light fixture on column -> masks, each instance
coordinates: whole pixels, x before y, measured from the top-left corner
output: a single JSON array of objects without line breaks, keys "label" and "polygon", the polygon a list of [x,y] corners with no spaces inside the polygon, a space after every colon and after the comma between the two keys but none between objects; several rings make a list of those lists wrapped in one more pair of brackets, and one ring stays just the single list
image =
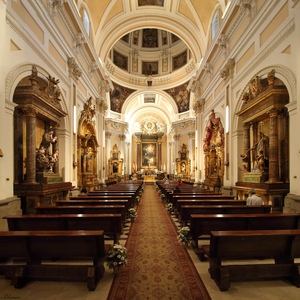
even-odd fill
[{"label": "light fixture on column", "polygon": [[74,124],[73,131],[75,135],[76,133],[76,128],[77,130],[76,126],[77,128],[76,115],[76,105],[74,105],[73,110],[73,116]]}]

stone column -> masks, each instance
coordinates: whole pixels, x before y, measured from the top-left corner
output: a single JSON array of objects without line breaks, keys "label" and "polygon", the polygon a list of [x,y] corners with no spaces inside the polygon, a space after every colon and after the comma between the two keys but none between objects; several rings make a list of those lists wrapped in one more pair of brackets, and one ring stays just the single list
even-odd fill
[{"label": "stone column", "polygon": [[106,143],[106,153],[107,159],[104,165],[106,169],[106,176],[109,176],[109,165],[108,161],[110,158],[110,151],[112,150],[111,147],[111,137],[112,133],[110,132],[105,132],[105,138],[107,142]]},{"label": "stone column", "polygon": [[249,172],[251,168],[250,167],[250,155],[251,155],[250,151],[248,151],[250,148],[250,123],[245,123],[243,124],[244,132],[244,155],[248,154],[248,158],[244,160],[245,164],[247,161],[248,165],[248,170],[244,170],[244,171]]},{"label": "stone column", "polygon": [[125,143],[124,160],[124,176],[125,174],[127,179],[128,177],[127,175],[131,173],[130,157],[128,156],[130,156],[129,152],[130,154],[129,148],[130,150],[130,143],[131,145],[130,141],[127,140],[129,139],[125,139]]},{"label": "stone column", "polygon": [[167,168],[167,172],[170,174],[174,174],[173,168],[174,160],[173,151],[174,141],[169,141],[168,144],[168,150],[167,157],[169,158],[168,161]]},{"label": "stone column", "polygon": [[105,182],[105,173],[103,169],[105,165],[104,159],[105,141],[105,114],[108,107],[106,103],[105,97],[104,97],[106,90],[102,88],[100,92],[102,92],[99,94],[103,95],[100,98],[96,99],[97,108],[98,112],[98,122],[99,134],[98,138],[99,144],[99,152],[98,150],[99,155],[98,156],[99,160],[97,168],[99,176],[99,180],[101,184]]},{"label": "stone column", "polygon": [[158,170],[162,171],[162,139],[163,133],[159,133],[158,136],[158,150],[157,148],[158,152]]},{"label": "stone column", "polygon": [[175,145],[175,162],[176,160],[177,159],[179,154],[178,154],[180,147],[180,134],[176,134],[174,135]]},{"label": "stone column", "polygon": [[279,160],[278,149],[279,144],[278,141],[278,111],[275,107],[268,112],[268,113],[270,117],[270,126],[269,147],[269,178],[268,182],[279,182],[279,167],[278,158]]},{"label": "stone column", "polygon": [[255,145],[258,141],[258,123],[252,123],[251,126],[252,124],[253,139],[253,145]]},{"label": "stone column", "polygon": [[289,182],[289,119],[287,111],[287,109],[286,108],[281,111],[279,116],[280,124],[280,162],[281,178],[280,180],[284,182]]},{"label": "stone column", "polygon": [[137,141],[137,158],[136,169],[137,167],[136,171],[139,171],[141,168],[141,135],[137,135],[136,133]]},{"label": "stone column", "polygon": [[32,106],[28,106],[25,108],[26,122],[26,183],[36,183],[36,116],[37,112]]},{"label": "stone column", "polygon": [[[56,161],[54,165],[54,170],[52,171],[56,174],[59,174],[59,158],[58,161]],[[57,137],[57,142],[53,144],[53,153],[54,153],[59,150],[59,140]],[[57,136],[58,138],[59,131],[58,133],[59,129],[59,125],[57,124],[53,126],[55,127],[54,128],[53,137]]]},{"label": "stone column", "polygon": [[194,170],[193,151],[192,153],[192,143],[195,138],[195,132],[189,132],[188,135],[189,139],[188,140],[188,145],[189,155],[188,159],[189,158],[191,162],[190,167],[191,168],[190,171],[190,175],[192,175]]},{"label": "stone column", "polygon": [[126,138],[125,134],[120,134],[119,137],[120,147],[119,147],[121,154],[120,152],[120,157],[123,158],[122,174],[123,175],[124,175],[125,163],[125,144],[124,142]]},{"label": "stone column", "polygon": [[19,184],[23,182],[24,181],[23,166],[23,119],[24,113],[21,109],[17,108],[16,107],[14,114],[14,174],[14,182],[15,184]]}]

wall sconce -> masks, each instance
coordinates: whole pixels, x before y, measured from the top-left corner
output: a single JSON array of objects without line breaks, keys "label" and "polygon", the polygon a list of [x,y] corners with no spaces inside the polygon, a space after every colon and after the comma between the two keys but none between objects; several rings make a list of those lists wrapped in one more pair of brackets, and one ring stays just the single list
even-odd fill
[{"label": "wall sconce", "polygon": [[3,157],[4,155],[1,149],[0,150],[0,157]]}]

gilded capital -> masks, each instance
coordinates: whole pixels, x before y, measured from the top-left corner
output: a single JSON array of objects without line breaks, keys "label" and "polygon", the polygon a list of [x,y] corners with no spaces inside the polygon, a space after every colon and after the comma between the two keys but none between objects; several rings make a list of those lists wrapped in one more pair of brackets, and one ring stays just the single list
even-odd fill
[{"label": "gilded capital", "polygon": [[23,111],[25,112],[26,117],[28,116],[32,117],[36,117],[36,116],[38,112],[35,108],[31,106],[27,106]]}]

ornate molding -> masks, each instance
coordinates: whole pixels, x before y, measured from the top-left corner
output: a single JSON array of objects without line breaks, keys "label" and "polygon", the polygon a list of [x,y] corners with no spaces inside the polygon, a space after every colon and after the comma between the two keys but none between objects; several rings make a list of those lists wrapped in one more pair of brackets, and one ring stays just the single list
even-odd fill
[{"label": "ornate molding", "polygon": [[165,67],[166,67],[168,63],[168,59],[169,51],[170,50],[167,49],[163,50],[161,55],[164,68]]},{"label": "ornate molding", "polygon": [[245,12],[250,22],[253,18],[254,18],[256,14],[257,0],[239,0],[238,4],[240,7],[240,11],[244,13]]},{"label": "ornate molding", "polygon": [[105,100],[103,99],[97,98],[96,101],[97,108],[99,112],[105,114],[108,108],[108,106]]},{"label": "ornate molding", "polygon": [[76,61],[74,57],[69,57],[67,63],[68,63],[69,71],[69,75],[71,78],[72,76],[75,81],[77,81],[79,77],[80,78],[82,74],[82,70],[81,70],[76,62]]},{"label": "ornate molding", "polygon": [[191,139],[195,138],[195,131],[193,132],[189,132],[188,135],[189,139]]},{"label": "ornate molding", "polygon": [[25,109],[24,107],[23,110],[24,112],[26,117],[36,117],[36,116],[38,112],[34,107],[30,105],[26,105]]},{"label": "ornate molding", "polygon": [[227,56],[229,52],[229,39],[227,35],[223,34],[221,34],[218,39],[217,42],[219,48],[223,53],[224,51],[225,56]]},{"label": "ornate molding", "polygon": [[203,112],[204,111],[205,103],[205,99],[203,98],[199,98],[201,99],[196,99],[196,100],[193,107],[194,110],[196,115],[199,113]]},{"label": "ornate molding", "polygon": [[204,66],[204,70],[210,80],[212,77],[212,64],[210,62],[206,62]]},{"label": "ornate molding", "polygon": [[105,133],[105,139],[108,140],[111,138],[112,134],[111,132],[107,131]]},{"label": "ornate molding", "polygon": [[227,62],[225,66],[220,70],[220,74],[221,78],[223,78],[224,81],[227,82],[229,78],[230,79],[233,78],[234,68],[235,64],[235,60],[232,58],[230,58]]},{"label": "ornate molding", "polygon": [[132,53],[131,51],[133,61],[132,61],[134,69],[135,68],[136,68],[138,63],[139,51],[135,49],[133,51],[132,49]]},{"label": "ornate molding", "polygon": [[75,33],[73,45],[73,50],[76,56],[79,52],[84,49],[84,45],[85,41],[84,37],[82,33],[77,33],[76,35]]},{"label": "ornate molding", "polygon": [[96,62],[94,61],[92,61],[89,65],[89,72],[90,76],[95,76],[97,74],[98,66]]},{"label": "ornate molding", "polygon": [[119,137],[120,141],[125,141],[126,137],[126,135],[124,134],[120,134]]},{"label": "ornate molding", "polygon": [[174,138],[175,141],[179,141],[180,139],[180,134],[175,134],[173,138]]},{"label": "ornate molding", "polygon": [[298,4],[300,0],[291,0],[294,2],[293,7],[293,8]]},{"label": "ornate molding", "polygon": [[52,18],[55,19],[57,14],[61,9],[62,11],[64,6],[63,4],[67,1],[65,0],[48,0],[48,10]]}]

